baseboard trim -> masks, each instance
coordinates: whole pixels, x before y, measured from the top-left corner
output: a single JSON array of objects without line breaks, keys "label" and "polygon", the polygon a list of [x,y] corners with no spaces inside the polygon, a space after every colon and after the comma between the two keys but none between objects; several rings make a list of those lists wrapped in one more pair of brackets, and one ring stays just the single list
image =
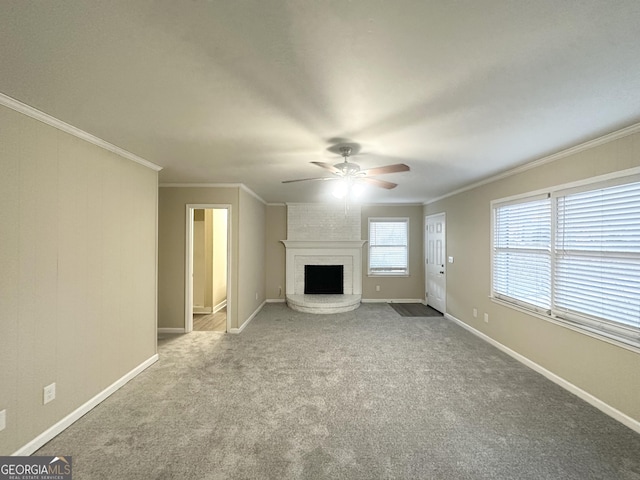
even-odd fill
[{"label": "baseboard trim", "polygon": [[421,299],[366,299],[362,298],[361,303],[421,303],[424,301]]},{"label": "baseboard trim", "polygon": [[205,315],[214,313],[211,307],[194,306],[193,309],[193,314],[205,314]]},{"label": "baseboard trim", "polygon": [[253,319],[259,313],[266,303],[265,299],[259,306],[249,317],[239,328],[231,328],[228,333],[234,334],[238,334],[242,332],[246,327]]},{"label": "baseboard trim", "polygon": [[286,303],[286,301],[287,300],[278,298],[276,299],[268,299],[267,298],[266,303]]},{"label": "baseboard trim", "polygon": [[159,328],[157,329],[157,333],[179,334],[184,334],[186,330],[182,327],[183,328]]},{"label": "baseboard trim", "polygon": [[58,422],[12,454],[14,456],[27,456],[32,454],[49,441],[55,437],[123,386],[157,361],[159,356],[155,354],[139,365],[102,391]]},{"label": "baseboard trim", "polygon": [[445,318],[457,324],[520,362],[526,366],[541,374],[553,382],[572,393],[609,416],[623,424],[638,433],[640,433],[640,422],[620,411],[565,379],[550,371],[535,362],[504,345],[492,338],[453,316],[445,312]]},{"label": "baseboard trim", "polygon": [[213,312],[214,314],[227,307],[227,300],[225,299],[217,305],[213,307]]}]

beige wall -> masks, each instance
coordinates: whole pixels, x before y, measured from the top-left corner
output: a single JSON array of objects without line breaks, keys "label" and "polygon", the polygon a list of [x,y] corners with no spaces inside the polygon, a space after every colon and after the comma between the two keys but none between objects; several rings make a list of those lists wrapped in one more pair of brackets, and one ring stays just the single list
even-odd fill
[{"label": "beige wall", "polygon": [[[229,224],[231,231],[231,263],[230,267],[231,283],[231,298],[227,299],[228,310],[231,328],[240,328],[255,311],[265,298],[265,205],[243,189],[236,187],[199,187],[195,188],[179,187],[162,187],[159,194],[158,285],[158,326],[162,328],[183,328],[185,311],[185,244],[186,204],[231,205]],[[254,299],[257,291],[258,299]]]},{"label": "beige wall", "polygon": [[212,248],[210,244],[211,236],[207,234],[207,223],[205,219],[205,210],[201,209],[194,210],[193,229],[193,303],[194,313],[204,313],[207,307],[211,308],[211,294],[208,292],[212,289],[211,282],[211,273],[212,265],[210,259],[207,262],[207,254],[209,249]]},{"label": "beige wall", "polygon": [[238,289],[239,294],[238,311],[241,321],[240,326],[253,314],[266,299],[265,292],[265,261],[266,205],[242,189],[239,193],[239,207],[240,211],[239,228]]},{"label": "beige wall", "polygon": [[216,209],[194,209],[193,236],[193,313],[212,313],[215,308],[226,303],[227,287],[227,211],[224,207]]},{"label": "beige wall", "polygon": [[[6,409],[7,427],[0,434],[0,456],[13,453],[129,372],[156,354],[156,235],[157,173],[153,171],[0,105],[0,337],[0,410]],[[56,382],[57,399],[43,406],[43,386]]]},{"label": "beige wall", "polygon": [[205,276],[205,285],[204,300],[205,308],[212,310],[213,306],[213,233],[213,210],[209,209],[204,211],[204,239],[205,249],[204,254]]},{"label": "beige wall", "polygon": [[284,245],[281,240],[287,240],[287,207],[284,205],[269,205],[266,209],[266,295],[269,300],[285,300],[285,268],[286,254]]},{"label": "beige wall", "polygon": [[[368,240],[368,217],[408,217],[410,224],[409,255],[410,277],[367,277],[368,255],[367,242],[363,249],[363,299],[424,299],[423,234],[423,207],[414,205],[398,205],[396,206],[361,206],[361,239]],[[267,207],[266,262],[266,271],[267,277],[266,286],[268,299],[284,299],[285,273],[285,264],[286,254],[284,246],[279,240],[287,239],[287,207],[283,205],[271,205]],[[380,284],[380,292],[376,291],[375,286]]]},{"label": "beige wall", "polygon": [[[430,204],[425,207],[425,215],[446,211],[447,229],[447,255],[455,256],[455,263],[447,265],[447,309],[450,314],[598,398],[640,422],[640,354],[591,337],[493,302],[489,299],[490,287],[490,201],[496,199],[630,168],[640,166],[640,135],[636,134],[589,149],[565,158]],[[491,320],[486,324],[481,320],[485,311]],[[472,316],[473,307],[479,310],[478,319]]]},{"label": "beige wall", "polygon": [[[419,299],[424,300],[425,296],[424,284],[425,282],[423,254],[424,248],[423,231],[424,225],[423,206],[397,205],[399,206],[363,206],[361,212],[362,240],[368,240],[368,228],[369,218],[390,217],[409,218],[409,277],[401,277],[368,276],[368,243],[365,243],[363,250],[363,299]],[[380,291],[376,291],[376,285],[380,285]]]},{"label": "beige wall", "polygon": [[[158,327],[163,328],[184,328],[185,312],[185,282],[186,204],[231,205],[230,219],[232,260],[230,268],[232,281],[237,278],[238,227],[239,205],[238,199],[239,187],[219,188],[210,188],[206,187],[188,188],[160,187],[159,192],[158,251]],[[237,288],[232,288],[232,298],[228,299],[230,323],[232,328],[237,327]]]},{"label": "beige wall", "polygon": [[213,233],[212,245],[213,249],[212,264],[212,305],[214,308],[226,301],[227,289],[227,209],[216,209],[212,211]]}]

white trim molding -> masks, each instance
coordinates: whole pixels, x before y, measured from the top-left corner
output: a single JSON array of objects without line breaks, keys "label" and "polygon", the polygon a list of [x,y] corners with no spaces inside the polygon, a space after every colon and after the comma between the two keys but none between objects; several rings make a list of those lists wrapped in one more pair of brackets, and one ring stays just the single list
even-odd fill
[{"label": "white trim molding", "polygon": [[256,193],[244,184],[242,183],[162,183],[158,185],[161,188],[235,188],[242,189],[250,195],[254,197],[259,201],[265,205],[270,205]]},{"label": "white trim molding", "polygon": [[265,205],[267,205],[267,202],[263,199],[256,193],[248,187],[245,184],[241,183],[240,188],[259,201]]},{"label": "white trim molding", "polygon": [[12,454],[14,456],[27,456],[32,454],[83,416],[146,369],[158,361],[159,355],[155,354],[139,365],[102,391],[58,422]]},{"label": "white trim molding", "polygon": [[367,299],[364,298],[360,301],[363,303],[420,303],[426,305],[423,299],[377,299],[373,298]]},{"label": "white trim molding", "polygon": [[205,314],[205,315],[214,313],[212,307],[197,306],[193,306],[193,314]]},{"label": "white trim molding", "polygon": [[160,183],[159,186],[161,188],[240,188],[241,184],[239,183]]},{"label": "white trim molding", "polygon": [[0,93],[0,104],[60,130],[118,155],[153,170],[157,172],[163,168],[117,146],[103,140],[89,133],[60,120],[35,108],[25,104],[4,94]]},{"label": "white trim molding", "polygon": [[184,334],[186,329],[182,328],[166,328],[162,327],[157,329],[157,333],[162,334],[162,333],[167,334]]},{"label": "white trim molding", "polygon": [[473,183],[439,197],[427,200],[423,204],[425,206],[444,199],[473,189],[526,171],[561,159],[578,153],[610,142],[633,134],[640,133],[640,123],[635,124],[627,127],[591,140],[527,163],[523,165],[510,169],[498,174]]},{"label": "white trim molding", "polygon": [[640,434],[640,421],[636,420],[568,381],[538,364],[521,354],[511,349],[492,338],[453,316],[445,312],[445,318],[452,321],[513,358],[535,371],[541,374],[551,381],[580,398],[609,416]]},{"label": "white trim molding", "polygon": [[258,307],[249,317],[239,328],[233,328],[229,329],[229,333],[234,334],[238,334],[242,332],[255,317],[262,309],[267,302],[265,299]]},{"label": "white trim molding", "polygon": [[227,300],[225,299],[217,305],[213,307],[213,312],[214,314],[220,311],[225,308],[226,308],[227,304]]}]

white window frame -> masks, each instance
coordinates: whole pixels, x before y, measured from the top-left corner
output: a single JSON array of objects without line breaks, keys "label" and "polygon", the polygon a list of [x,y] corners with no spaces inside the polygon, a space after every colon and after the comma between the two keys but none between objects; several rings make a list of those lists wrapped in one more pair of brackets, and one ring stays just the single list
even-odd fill
[{"label": "white window frame", "polygon": [[[407,277],[409,276],[410,230],[410,221],[408,217],[368,217],[368,236],[369,240],[368,245],[368,276],[373,277]],[[372,223],[382,223],[385,222],[406,223],[406,245],[404,246],[406,249],[406,267],[403,272],[398,269],[391,271],[385,271],[372,269],[371,262],[371,251],[372,247],[371,238],[371,229]]]},{"label": "white window frame", "polygon": [[[638,327],[630,327],[620,322],[573,312],[568,312],[556,307],[556,285],[557,261],[561,256],[561,252],[557,250],[556,236],[559,228],[557,216],[558,208],[558,198],[580,192],[593,191],[615,186],[640,182],[640,168],[635,168],[623,172],[619,172],[574,183],[557,186],[547,189],[507,198],[491,201],[491,285],[490,298],[497,303],[522,311],[526,312],[580,332],[637,351],[640,347],[640,321]],[[524,302],[509,298],[496,292],[494,286],[495,275],[494,266],[496,248],[495,243],[496,209],[511,203],[519,203],[537,200],[542,195],[549,195],[551,200],[551,308],[547,312]]]}]

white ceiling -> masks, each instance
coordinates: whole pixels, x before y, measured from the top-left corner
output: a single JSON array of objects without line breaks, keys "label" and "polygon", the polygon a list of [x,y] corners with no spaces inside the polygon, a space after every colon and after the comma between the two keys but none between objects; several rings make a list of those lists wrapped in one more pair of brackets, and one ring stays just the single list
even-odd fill
[{"label": "white ceiling", "polygon": [[326,200],[330,182],[279,183],[283,180],[326,175],[309,161],[340,161],[328,148],[340,140],[360,143],[362,152],[354,159],[364,168],[403,162],[413,171],[379,177],[401,185],[392,191],[368,188],[367,203],[420,203],[495,174],[640,121],[640,2],[636,0],[501,0],[437,1],[333,0],[203,0],[47,1],[0,1],[0,91],[161,166],[161,183],[244,183],[268,202],[313,202]]}]

